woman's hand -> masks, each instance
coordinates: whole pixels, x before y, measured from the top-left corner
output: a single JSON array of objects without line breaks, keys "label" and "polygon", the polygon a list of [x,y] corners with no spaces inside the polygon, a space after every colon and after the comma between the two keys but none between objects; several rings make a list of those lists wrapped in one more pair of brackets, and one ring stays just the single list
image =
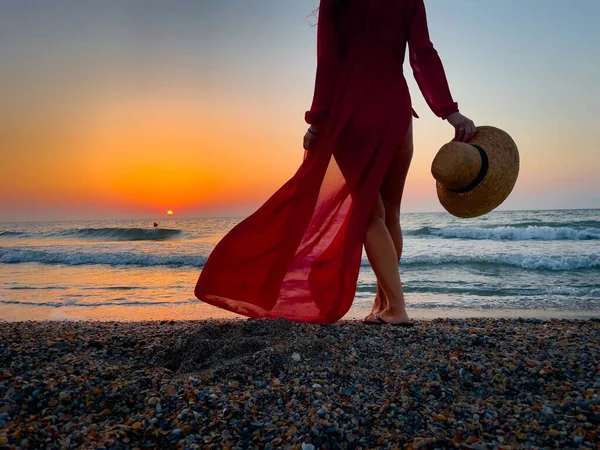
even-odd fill
[{"label": "woman's hand", "polygon": [[475,136],[477,132],[475,125],[472,120],[463,115],[459,112],[456,112],[448,116],[447,120],[455,129],[455,134],[454,141],[467,142],[471,140]]},{"label": "woman's hand", "polygon": [[313,149],[319,134],[320,131],[321,130],[313,125],[311,125],[305,134],[303,142],[303,148],[306,150],[311,150]]},{"label": "woman's hand", "polygon": [[318,138],[319,131],[317,131],[317,128],[311,125],[305,134],[303,141],[303,148],[305,149],[304,158],[305,159],[309,156],[310,151],[314,150],[315,145]]}]

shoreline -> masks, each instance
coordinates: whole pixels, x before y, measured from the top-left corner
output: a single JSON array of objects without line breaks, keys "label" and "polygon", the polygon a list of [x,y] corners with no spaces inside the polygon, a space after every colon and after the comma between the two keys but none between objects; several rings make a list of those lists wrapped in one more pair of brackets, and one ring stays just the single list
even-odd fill
[{"label": "shoreline", "polygon": [[312,325],[279,320],[250,319],[164,320],[129,322],[53,321],[0,322],[0,446],[112,448],[320,448],[425,448],[502,449],[528,447],[593,448],[600,440],[600,320],[470,318],[422,320],[412,329],[383,326],[365,326],[351,319],[327,325]]},{"label": "shoreline", "polygon": [[[20,305],[0,304],[0,322],[45,321],[103,321],[132,322],[170,320],[184,321],[193,320],[220,320],[233,319],[246,320],[246,317],[200,302],[193,302],[185,306],[157,305],[140,307],[135,305],[113,306],[78,307],[63,306],[59,307],[40,307],[33,305]],[[600,318],[600,311],[590,311],[559,309],[550,311],[539,309],[480,309],[449,307],[439,307],[423,308],[413,307],[407,302],[407,310],[410,317],[417,320],[456,319],[481,318],[512,319],[525,318],[549,320],[553,319],[562,320],[586,320]],[[349,312],[341,320],[362,320],[370,311],[370,303],[366,302],[353,305]]]}]

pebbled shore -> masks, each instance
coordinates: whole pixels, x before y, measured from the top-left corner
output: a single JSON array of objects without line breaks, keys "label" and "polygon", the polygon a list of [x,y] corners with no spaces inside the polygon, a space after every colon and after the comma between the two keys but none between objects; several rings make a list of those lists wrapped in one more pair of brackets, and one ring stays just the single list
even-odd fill
[{"label": "pebbled shore", "polygon": [[420,321],[414,329],[364,325],[352,320],[329,325],[296,324],[283,320],[222,320],[130,322],[0,322],[0,448],[259,448],[263,449],[368,448],[431,449],[596,448],[600,445],[600,320],[478,319]]}]

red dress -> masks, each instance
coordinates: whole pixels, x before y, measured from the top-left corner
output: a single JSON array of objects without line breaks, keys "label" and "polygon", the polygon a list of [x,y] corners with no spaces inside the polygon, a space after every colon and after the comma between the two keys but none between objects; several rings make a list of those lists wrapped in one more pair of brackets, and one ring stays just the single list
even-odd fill
[{"label": "red dress", "polygon": [[258,318],[285,318],[296,321],[327,323],[340,319],[349,309],[354,299],[361,261],[363,243],[370,215],[388,167],[411,122],[411,100],[403,72],[405,50],[408,43],[411,66],[419,87],[433,112],[442,119],[459,109],[451,96],[442,64],[430,40],[423,0],[320,0],[317,41],[317,69],[313,103],[306,115],[307,123],[325,125],[316,146],[294,175],[255,212],[232,228],[216,246],[203,267],[196,285],[195,294],[202,301],[246,316]]}]

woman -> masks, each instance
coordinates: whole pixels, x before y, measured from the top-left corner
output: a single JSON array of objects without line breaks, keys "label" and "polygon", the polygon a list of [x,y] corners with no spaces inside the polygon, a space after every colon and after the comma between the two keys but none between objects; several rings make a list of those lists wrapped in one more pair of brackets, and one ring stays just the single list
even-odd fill
[{"label": "woman", "polygon": [[[452,99],[441,62],[429,37],[425,8],[423,0],[342,0],[332,1],[322,0],[321,4],[318,36],[319,64],[321,71],[317,76],[313,105],[306,115],[306,119],[310,126],[304,138],[305,156],[318,145],[318,135],[323,132],[325,119],[331,104],[332,89],[336,88],[332,79],[337,78],[344,59],[353,53],[354,47],[365,46],[371,51],[388,52],[388,60],[380,58],[381,70],[389,70],[390,58],[396,61],[404,59],[404,45],[408,42],[411,66],[419,86],[434,113],[455,127],[455,140],[468,141],[476,132],[473,122],[458,112],[458,106]],[[366,324],[377,323],[410,324],[405,308],[401,282],[397,268],[401,257],[403,242],[399,218],[402,194],[413,151],[412,119],[404,136],[398,143],[391,163],[386,173],[368,226],[364,244],[366,252],[378,281],[377,292],[371,313],[365,320]],[[410,104],[403,77],[399,76],[394,82],[398,97],[403,108],[409,110]],[[386,114],[400,114],[394,108]],[[406,27],[394,27],[397,21]],[[375,73],[371,82],[377,82]]]},{"label": "woman", "polygon": [[361,263],[363,245],[380,284],[372,315],[366,318],[367,323],[411,324],[405,309],[398,268],[402,242],[398,218],[402,191],[412,154],[411,102],[402,67],[407,41],[414,75],[433,112],[456,127],[455,139],[468,140],[476,132],[473,123],[458,112],[457,104],[452,100],[440,60],[429,39],[423,0],[320,0],[317,45],[318,60],[314,95],[311,108],[305,115],[310,126],[303,142],[308,154],[295,174],[254,213],[236,225],[217,245],[205,263],[196,285],[195,295],[203,301],[250,317],[279,318],[318,323],[335,322],[348,311],[353,301]]}]

